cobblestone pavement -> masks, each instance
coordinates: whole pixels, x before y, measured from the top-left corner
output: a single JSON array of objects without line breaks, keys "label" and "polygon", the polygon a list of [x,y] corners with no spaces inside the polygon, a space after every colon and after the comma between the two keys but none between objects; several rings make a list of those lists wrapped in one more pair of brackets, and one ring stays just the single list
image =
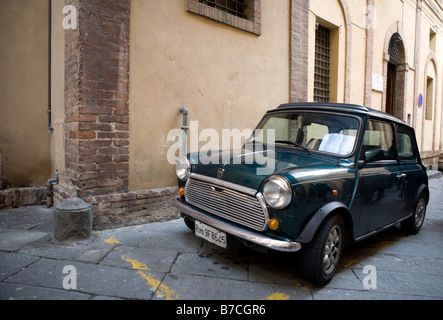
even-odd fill
[{"label": "cobblestone pavement", "polygon": [[[161,300],[332,300],[340,299],[373,300],[399,299],[404,300],[443,299],[443,178],[430,180],[431,199],[422,232],[415,236],[408,236],[395,227],[346,249],[342,264],[334,279],[326,287],[316,288],[303,281],[294,267],[294,255],[278,253],[261,254],[232,243],[228,250],[220,249],[195,237],[181,220],[95,232],[90,240],[67,245],[54,244],[52,240],[52,209],[41,207],[30,207],[0,212],[0,300],[77,300],[128,299]],[[376,281],[367,282],[367,276],[376,276]]]}]

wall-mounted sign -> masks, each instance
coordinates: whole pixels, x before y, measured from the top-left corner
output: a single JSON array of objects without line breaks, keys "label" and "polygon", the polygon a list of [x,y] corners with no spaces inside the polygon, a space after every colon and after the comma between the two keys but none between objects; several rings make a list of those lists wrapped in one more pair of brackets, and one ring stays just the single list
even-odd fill
[{"label": "wall-mounted sign", "polygon": [[420,109],[423,105],[423,94],[420,94],[419,97],[419,102],[418,100],[419,104]]},{"label": "wall-mounted sign", "polygon": [[418,114],[422,114],[423,100],[423,94],[419,94],[418,101]]},{"label": "wall-mounted sign", "polygon": [[372,88],[374,91],[383,92],[383,82],[384,78],[382,75],[375,73],[373,73],[372,76]]}]

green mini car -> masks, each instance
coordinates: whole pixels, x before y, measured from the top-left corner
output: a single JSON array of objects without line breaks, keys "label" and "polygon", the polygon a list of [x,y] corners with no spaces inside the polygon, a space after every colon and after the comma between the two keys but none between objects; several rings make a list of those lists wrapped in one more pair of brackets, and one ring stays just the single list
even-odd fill
[{"label": "green mini car", "polygon": [[413,234],[418,233],[423,224],[430,195],[426,170],[421,161],[414,130],[402,121],[390,115],[357,105],[305,103],[301,104],[286,104],[267,112],[254,133],[246,142],[241,150],[214,151],[204,157],[200,154],[192,154],[178,159],[176,168],[179,184],[180,198],[175,202],[186,223],[199,237],[226,249],[231,238],[239,240],[251,248],[289,252],[300,252],[300,269],[306,279],[315,285],[326,285],[333,277],[339,265],[344,246],[366,238],[399,223],[405,231]]}]

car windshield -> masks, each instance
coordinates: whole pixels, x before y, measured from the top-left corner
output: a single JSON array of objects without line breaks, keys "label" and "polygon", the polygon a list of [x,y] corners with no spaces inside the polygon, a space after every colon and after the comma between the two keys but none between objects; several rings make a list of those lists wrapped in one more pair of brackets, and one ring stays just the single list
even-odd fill
[{"label": "car windshield", "polygon": [[318,112],[282,112],[269,115],[265,117],[258,127],[255,133],[246,144],[256,144],[286,146],[290,148],[300,148],[309,153],[312,151],[322,152],[337,155],[342,157],[351,155],[354,150],[360,122],[357,118],[350,116]]}]

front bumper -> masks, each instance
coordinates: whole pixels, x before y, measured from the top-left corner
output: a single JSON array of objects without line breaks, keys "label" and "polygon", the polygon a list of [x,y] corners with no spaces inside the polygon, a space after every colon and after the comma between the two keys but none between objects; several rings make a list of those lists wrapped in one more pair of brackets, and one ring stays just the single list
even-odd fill
[{"label": "front bumper", "polygon": [[301,244],[297,242],[292,242],[273,239],[261,234],[241,228],[219,220],[202,213],[198,210],[193,208],[186,204],[180,199],[175,200],[175,207],[181,212],[197,220],[224,232],[268,249],[284,252],[298,252],[301,248]]}]

